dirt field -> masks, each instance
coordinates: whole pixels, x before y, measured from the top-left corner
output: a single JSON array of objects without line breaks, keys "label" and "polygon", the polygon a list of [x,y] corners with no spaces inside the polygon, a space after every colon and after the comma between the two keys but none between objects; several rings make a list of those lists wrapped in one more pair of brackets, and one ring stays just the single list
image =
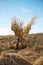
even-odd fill
[{"label": "dirt field", "polygon": [[23,47],[21,46],[21,42],[19,42],[19,49],[16,49],[16,44],[15,40],[16,42],[16,37],[12,35],[6,36],[0,36],[0,65],[43,65],[43,33],[39,33],[41,34],[30,34],[28,38],[28,41],[24,40],[22,41],[24,45],[25,42],[25,46]]}]

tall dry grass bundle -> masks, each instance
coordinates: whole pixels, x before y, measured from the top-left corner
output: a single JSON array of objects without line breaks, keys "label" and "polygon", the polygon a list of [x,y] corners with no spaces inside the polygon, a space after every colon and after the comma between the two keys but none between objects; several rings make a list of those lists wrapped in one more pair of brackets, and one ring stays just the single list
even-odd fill
[{"label": "tall dry grass bundle", "polygon": [[33,25],[35,18],[36,17],[33,17],[30,22],[30,23],[26,25],[28,26],[26,26],[24,31],[23,24],[20,20],[18,21],[15,17],[12,21],[11,30],[13,30],[15,34],[15,36],[17,36],[21,38],[24,36],[26,35],[24,34],[28,34],[31,29],[32,24]]},{"label": "tall dry grass bundle", "polygon": [[25,28],[25,32],[28,33],[29,33],[30,29],[31,31],[31,26],[32,26],[35,20],[35,17],[33,17],[30,22],[29,22]]},{"label": "tall dry grass bundle", "polygon": [[15,36],[22,37],[23,35],[23,24],[24,23],[20,22],[14,18],[12,21],[11,31],[12,30],[13,30],[15,34]]}]

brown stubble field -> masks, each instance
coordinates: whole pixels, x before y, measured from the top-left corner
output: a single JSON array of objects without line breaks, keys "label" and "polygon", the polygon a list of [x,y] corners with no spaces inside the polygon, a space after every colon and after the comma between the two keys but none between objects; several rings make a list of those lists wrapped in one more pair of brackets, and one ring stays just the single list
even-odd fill
[{"label": "brown stubble field", "polygon": [[15,49],[16,47],[16,41],[15,43],[16,37],[14,35],[0,36],[0,65],[43,65],[43,33],[39,33],[41,34],[30,34],[28,38],[28,41],[24,40],[23,42],[22,40],[23,45],[25,43],[26,46],[22,47],[21,48],[21,41],[19,44],[19,49]]}]

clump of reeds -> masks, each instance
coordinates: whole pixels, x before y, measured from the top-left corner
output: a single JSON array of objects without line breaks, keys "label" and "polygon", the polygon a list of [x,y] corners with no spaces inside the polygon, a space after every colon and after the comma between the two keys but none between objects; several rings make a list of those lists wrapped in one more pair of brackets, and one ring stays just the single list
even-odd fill
[{"label": "clump of reeds", "polygon": [[11,30],[13,30],[15,34],[15,36],[22,37],[26,34],[24,33],[28,34],[31,29],[32,24],[33,25],[35,18],[36,17],[33,17],[30,22],[31,23],[28,23],[26,27],[25,26],[25,30],[23,27],[23,23],[19,20],[18,21],[15,17],[12,21]]}]

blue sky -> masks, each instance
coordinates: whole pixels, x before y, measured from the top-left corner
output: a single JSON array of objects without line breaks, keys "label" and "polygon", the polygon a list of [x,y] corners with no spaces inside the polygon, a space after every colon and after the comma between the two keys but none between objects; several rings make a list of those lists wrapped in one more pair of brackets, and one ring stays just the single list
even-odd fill
[{"label": "blue sky", "polygon": [[30,33],[43,33],[43,0],[0,0],[0,35],[10,34],[14,34],[13,33],[11,30],[11,19],[16,16],[18,19],[22,20],[26,27],[27,22],[28,24],[29,22],[33,16],[36,16],[36,20],[30,31]]}]

